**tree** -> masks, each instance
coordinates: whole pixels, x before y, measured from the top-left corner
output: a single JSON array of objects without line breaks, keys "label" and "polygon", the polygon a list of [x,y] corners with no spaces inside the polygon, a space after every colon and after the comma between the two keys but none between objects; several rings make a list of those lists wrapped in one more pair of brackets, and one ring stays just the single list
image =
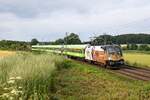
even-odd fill
[{"label": "tree", "polygon": [[64,40],[65,43],[70,44],[81,44],[81,41],[78,35],[74,33],[69,34],[71,35],[65,37]]},{"label": "tree", "polygon": [[131,45],[130,49],[133,50],[137,50],[138,49],[138,45],[136,44],[131,44]]},{"label": "tree", "polygon": [[150,47],[148,45],[144,44],[143,44],[139,46],[139,50],[145,51],[149,51],[150,49]]},{"label": "tree", "polygon": [[29,51],[31,50],[31,47],[29,43],[28,42],[18,41],[7,40],[4,40],[0,41],[0,49],[5,50],[16,50]]},{"label": "tree", "polygon": [[150,44],[150,34],[125,34],[121,35],[114,36],[108,35],[102,35],[98,36],[94,41],[93,40],[94,44],[102,45],[101,44],[103,45],[104,44],[113,44],[111,43],[116,44],[128,44],[126,43],[133,44]]},{"label": "tree", "polygon": [[97,37],[96,36],[96,40],[95,38],[91,43],[93,45],[99,45],[112,44],[113,42],[113,36],[109,35],[101,35]]},{"label": "tree", "polygon": [[36,45],[40,42],[38,40],[34,38],[34,39],[31,40],[31,45]]},{"label": "tree", "polygon": [[54,44],[55,44],[59,45],[64,44],[64,39],[59,39],[57,40],[56,40]]}]

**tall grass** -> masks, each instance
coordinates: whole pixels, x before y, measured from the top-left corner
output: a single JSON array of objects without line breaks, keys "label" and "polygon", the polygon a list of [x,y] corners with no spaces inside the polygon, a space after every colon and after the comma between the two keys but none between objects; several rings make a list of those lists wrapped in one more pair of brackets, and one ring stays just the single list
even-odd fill
[{"label": "tall grass", "polygon": [[64,63],[68,60],[66,60],[62,57],[51,55],[42,54],[38,55],[34,55],[29,53],[20,53],[13,56],[1,59],[0,62],[0,99],[15,99],[13,100],[20,99],[44,99],[48,99],[51,97],[52,91],[53,93],[55,88],[54,85],[54,80],[53,76],[55,75],[56,70],[60,69],[67,65],[67,64]]},{"label": "tall grass", "polygon": [[129,52],[125,52],[124,54],[124,58],[127,63],[127,64],[139,67],[150,67],[150,63],[149,58],[150,60],[150,54],[138,53],[134,52],[136,53]]}]

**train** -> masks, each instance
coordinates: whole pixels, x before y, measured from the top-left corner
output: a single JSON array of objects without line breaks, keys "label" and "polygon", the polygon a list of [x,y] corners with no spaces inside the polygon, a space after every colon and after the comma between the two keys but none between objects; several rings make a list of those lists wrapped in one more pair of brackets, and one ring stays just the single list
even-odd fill
[{"label": "train", "polygon": [[124,64],[123,52],[122,51],[121,47],[118,45],[103,45],[93,46],[89,44],[84,44],[80,45],[33,45],[32,48],[33,51],[44,51],[52,53],[61,54],[71,57],[84,59],[85,60],[89,62],[95,62],[100,64],[104,66],[105,67],[117,67]]}]

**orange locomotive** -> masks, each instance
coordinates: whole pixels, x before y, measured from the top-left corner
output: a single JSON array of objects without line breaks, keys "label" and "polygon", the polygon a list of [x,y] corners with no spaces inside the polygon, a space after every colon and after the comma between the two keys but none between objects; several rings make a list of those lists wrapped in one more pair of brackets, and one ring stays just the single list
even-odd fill
[{"label": "orange locomotive", "polygon": [[85,49],[85,59],[89,61],[96,62],[103,64],[105,66],[110,66],[123,65],[124,63],[124,61],[121,48],[119,47],[121,46],[115,45],[108,45],[96,46],[92,46],[88,45]]}]

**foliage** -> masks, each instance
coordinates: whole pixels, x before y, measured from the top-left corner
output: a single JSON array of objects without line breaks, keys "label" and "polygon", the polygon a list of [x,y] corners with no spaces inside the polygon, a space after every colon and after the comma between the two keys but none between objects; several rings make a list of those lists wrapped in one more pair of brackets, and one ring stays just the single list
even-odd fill
[{"label": "foliage", "polygon": [[7,40],[3,40],[1,41],[0,42],[0,49],[3,50],[20,50],[27,51],[31,50],[30,44],[27,42],[15,41]]},{"label": "foliage", "polygon": [[69,44],[81,44],[81,41],[78,35],[74,33],[70,33],[69,35],[63,38],[58,39],[55,41],[54,42],[50,42],[50,44],[55,45]]},{"label": "foliage", "polygon": [[91,42],[92,45],[99,45],[112,44],[113,43],[112,40],[113,42],[113,37],[110,35],[102,35],[98,37]]},{"label": "foliage", "polygon": [[137,44],[139,45],[135,44],[128,44],[126,45],[122,45],[122,49],[125,50],[133,50],[146,51],[150,51],[150,46],[147,44]]},{"label": "foliage", "polygon": [[127,44],[127,46],[126,50],[137,50],[138,49],[138,45],[136,44]]},{"label": "foliage", "polygon": [[31,40],[31,45],[36,45],[40,42],[38,40],[34,38],[34,39]]},{"label": "foliage", "polygon": [[[89,43],[93,45],[97,45],[112,44],[120,44],[118,45],[123,44],[150,44],[150,35],[148,34],[126,34],[113,36],[111,35],[103,34],[105,35],[101,35],[97,37],[94,37],[95,39],[91,41],[89,41],[83,42],[83,44],[87,44]],[[41,44],[47,45],[48,44],[54,45],[58,45],[67,44],[65,43],[70,44],[82,44],[81,40],[80,39],[78,35],[74,33],[70,33],[69,35],[63,38],[60,38],[55,41],[47,42],[40,42],[38,43]],[[39,42],[37,42],[35,42],[37,43],[33,43],[36,44]]]},{"label": "foliage", "polygon": [[35,55],[25,52],[19,52],[14,56],[8,57],[0,60],[0,99],[9,100],[7,99],[22,100],[20,99],[27,100],[60,100],[58,99],[65,100],[86,100],[113,99],[121,100],[126,99],[135,100],[139,99],[143,100],[147,100],[149,97],[150,88],[149,87],[149,82],[145,82],[133,80],[114,74],[109,70],[104,69],[92,66],[93,65],[88,65],[84,63],[81,64],[75,61],[66,60],[65,58],[58,56],[43,54],[40,53]]},{"label": "foliage", "polygon": [[111,71],[85,64],[81,64],[76,62],[73,62],[73,67],[72,67],[68,69],[61,70],[55,77],[56,77],[57,81],[60,81],[56,84],[57,90],[54,95],[55,98],[63,100],[125,100],[136,100],[140,99],[143,100],[147,100],[149,95],[148,93],[150,92],[148,86],[149,82],[145,83],[140,81],[131,80],[124,77],[120,76],[116,74],[112,74]]},{"label": "foliage", "polygon": [[97,37],[94,41],[97,41],[97,44],[106,44],[104,43],[109,44],[113,44],[111,43],[116,44],[129,44],[127,43],[132,44],[150,44],[150,35],[148,34],[125,34],[121,35],[114,36],[108,35],[101,35]]},{"label": "foliage", "polygon": [[67,44],[81,44],[81,41],[78,35],[74,33],[71,33],[71,34],[65,37],[64,40]]},{"label": "foliage", "polygon": [[55,41],[56,46],[57,45],[62,44],[64,44],[64,39],[59,39]]},{"label": "foliage", "polygon": [[144,44],[139,46],[139,50],[143,50],[148,51],[150,50],[150,47],[148,45]]},{"label": "foliage", "polygon": [[148,34],[126,34],[122,35],[114,36],[116,39],[114,42],[121,44],[128,44],[126,43],[135,44],[149,44],[150,42],[150,35]]},{"label": "foliage", "polygon": [[55,82],[56,82],[54,78],[55,75],[59,66],[60,69],[67,67],[66,66],[65,62],[68,63],[63,57],[60,57],[52,55],[42,54],[38,55],[34,55],[30,53],[22,52],[20,52],[15,55],[10,57],[0,59],[0,99],[4,99],[8,100],[9,99],[18,100],[22,99],[23,100],[32,100],[30,99],[39,100],[47,100],[51,98],[53,93],[55,93],[56,86],[55,88]]}]

